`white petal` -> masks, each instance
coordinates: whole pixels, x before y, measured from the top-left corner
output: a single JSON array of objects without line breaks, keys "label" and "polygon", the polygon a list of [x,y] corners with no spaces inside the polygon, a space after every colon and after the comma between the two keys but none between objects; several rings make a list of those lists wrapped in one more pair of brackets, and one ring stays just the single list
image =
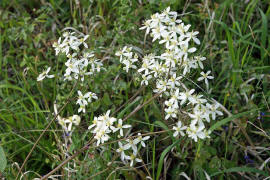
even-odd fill
[{"label": "white petal", "polygon": [[54,75],[47,75],[48,78],[54,78]]},{"label": "white petal", "polygon": [[47,75],[49,71],[50,71],[51,67],[49,67],[46,72]]},{"label": "white petal", "polygon": [[196,51],[196,48],[194,47],[189,49],[188,48],[188,52],[192,53]]},{"label": "white petal", "polygon": [[205,77],[200,77],[196,80],[198,81],[202,81],[204,78]]},{"label": "white petal", "polygon": [[200,45],[200,40],[198,38],[194,37],[193,40],[197,45]]}]

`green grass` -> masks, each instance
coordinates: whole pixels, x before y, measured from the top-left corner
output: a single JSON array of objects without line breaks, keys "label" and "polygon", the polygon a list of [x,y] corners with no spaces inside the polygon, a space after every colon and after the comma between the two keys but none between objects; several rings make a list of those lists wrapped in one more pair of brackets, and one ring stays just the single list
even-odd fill
[{"label": "green grass", "polygon": [[[164,1],[160,0],[141,1],[137,0],[97,0],[92,3],[88,0],[75,1],[53,0],[48,1],[18,0],[9,1],[3,0],[0,3],[0,147],[0,174],[7,179],[13,179],[17,176],[18,170],[16,163],[21,166],[27,155],[43,130],[53,117],[53,101],[64,102],[73,86],[72,84],[62,84],[55,78],[38,83],[35,78],[47,66],[52,66],[55,74],[64,72],[63,63],[65,59],[55,56],[52,44],[60,35],[63,28],[72,27],[90,35],[88,43],[97,56],[104,61],[107,71],[103,72],[91,80],[87,81],[88,88],[100,95],[99,100],[92,105],[73,135],[73,142],[70,153],[75,153],[87,143],[91,136],[86,129],[94,117],[112,108],[112,113],[130,99],[140,88],[139,82],[131,76],[127,76],[121,71],[121,67],[114,53],[125,45],[133,45],[144,53],[148,53],[152,48],[151,39],[147,38],[144,45],[144,32],[139,30],[143,20],[148,19],[152,13],[158,12],[170,5],[172,9],[180,13],[184,10],[187,14],[181,17],[184,22],[191,24],[192,28],[200,32],[201,45],[200,50],[201,54],[207,58],[204,65],[213,72],[215,79],[211,83],[211,94],[207,97],[217,99],[233,116],[226,115],[210,125],[215,130],[210,139],[196,143],[187,138],[180,140],[175,139],[170,131],[153,136],[141,153],[144,164],[137,169],[121,165],[118,158],[111,166],[107,166],[114,156],[116,144],[112,144],[100,154],[100,149],[87,149],[73,160],[79,166],[78,172],[73,174],[70,179],[85,179],[89,178],[101,180],[105,177],[109,179],[142,179],[149,175],[154,179],[182,179],[181,172],[185,173],[192,179],[206,179],[206,174],[215,179],[263,179],[270,175],[269,165],[266,164],[259,169],[265,160],[269,157],[270,111],[269,107],[270,101],[270,38],[269,34],[270,20],[270,3],[266,0],[235,1],[231,0],[219,1],[198,1],[189,3],[183,0]],[[41,139],[22,171],[32,171],[25,175],[25,179],[31,179],[37,177],[35,173],[44,175],[52,170],[65,159],[61,145],[62,134],[61,127],[54,121],[49,129]],[[155,132],[169,129],[169,123],[164,120],[163,112],[160,101],[156,99],[137,112],[137,113],[127,121],[135,127],[134,131]],[[116,116],[123,118],[131,112],[140,104],[144,103],[154,95],[149,87],[145,87],[136,98],[118,112]],[[77,111],[72,104],[68,103],[61,114],[66,117],[72,115]],[[2,147],[8,164],[2,173],[2,159],[3,155]],[[62,174],[64,171],[62,167],[56,174]],[[193,78],[197,78],[200,74],[193,73]]]}]

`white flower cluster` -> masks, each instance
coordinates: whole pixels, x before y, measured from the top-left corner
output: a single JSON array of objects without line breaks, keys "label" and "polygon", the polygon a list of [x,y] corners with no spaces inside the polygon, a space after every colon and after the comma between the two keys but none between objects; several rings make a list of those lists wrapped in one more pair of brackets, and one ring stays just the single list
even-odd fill
[{"label": "white flower cluster", "polygon": [[[77,37],[75,32],[65,32],[63,35],[63,42],[61,36],[58,40],[58,41],[53,44],[54,49],[55,47],[55,51],[57,56],[60,52],[65,53],[65,54],[68,59],[65,64],[67,68],[66,69],[64,76],[64,80],[70,80],[76,79],[76,80],[80,78],[82,82],[83,81],[85,76],[94,74],[96,72],[100,72],[101,69],[103,65],[101,61],[95,58],[93,53],[91,52],[87,52],[88,45],[85,42],[89,35],[81,35]],[[88,71],[88,65],[92,66],[91,67]]]},{"label": "white flower cluster", "polygon": [[66,136],[72,137],[71,136],[74,129],[73,126],[73,124],[77,126],[80,124],[81,120],[80,116],[76,115],[71,116],[67,118],[64,118],[59,115],[58,116],[57,106],[58,105],[54,104],[54,112],[56,116],[57,114],[57,119],[59,124],[60,124],[64,131]]},{"label": "white flower cluster", "polygon": [[138,61],[138,55],[135,53],[131,52],[132,48],[131,47],[127,48],[127,46],[125,46],[122,51],[119,51],[115,54],[118,56],[120,56],[120,62],[126,66],[123,69],[127,72],[128,72],[130,68],[136,69],[137,67],[137,66],[133,64]]},{"label": "white flower cluster", "polygon": [[[130,160],[130,166],[133,166],[135,161],[138,162],[142,162],[142,160],[138,158],[137,159],[138,151],[138,147],[136,147],[140,144],[144,147],[146,147],[145,143],[143,143],[151,137],[149,136],[142,137],[141,133],[138,133],[138,135],[135,139],[130,137],[130,138],[126,140],[124,145],[119,141],[118,143],[119,147],[116,151],[120,153],[121,153],[121,159],[126,165],[128,160],[129,162]],[[129,155],[126,155],[125,151],[129,151]],[[128,150],[132,149],[132,153]]]},{"label": "white flower cluster", "polygon": [[[87,128],[90,129],[94,128],[91,132],[96,135],[94,137],[97,141],[97,147],[100,143],[102,144],[107,141],[108,141],[110,137],[108,134],[112,133],[111,132],[115,133],[115,132],[119,131],[120,133],[119,137],[123,136],[123,129],[127,128],[131,128],[131,125],[123,125],[122,123],[122,119],[118,119],[118,121],[116,118],[108,116],[110,115],[110,110],[108,110],[105,114],[98,117],[94,117],[94,119],[91,125]],[[117,122],[116,127],[114,126],[115,122]]]},{"label": "white flower cluster", "polygon": [[49,68],[46,69],[48,70],[45,70],[40,74],[39,75],[37,78],[37,81],[41,81],[45,78],[47,77],[48,78],[52,78],[55,76],[53,75],[48,75],[49,72],[51,68],[50,66]]},{"label": "white flower cluster", "polygon": [[92,92],[87,92],[84,96],[81,91],[78,91],[78,98],[76,104],[79,104],[80,105],[80,109],[79,107],[78,112],[79,112],[83,111],[85,114],[85,107],[89,104],[87,103],[91,103],[93,99],[98,99],[98,98],[96,94]]},{"label": "white flower cluster", "polygon": [[[67,61],[65,63],[66,68],[63,80],[79,80],[84,81],[85,75],[92,75],[97,72],[100,72],[101,69],[104,69],[101,61],[95,58],[93,53],[88,51],[88,46],[86,41],[90,35],[85,35],[79,32],[64,32],[62,37],[59,38],[58,41],[53,44],[55,51],[56,55],[63,53],[67,57]],[[58,123],[61,125],[65,132],[66,135],[67,133],[71,142],[71,134],[74,129],[74,125],[78,126],[81,120],[81,119],[78,115],[74,115],[67,118],[62,118],[59,114],[57,117]],[[80,106],[78,110],[79,114],[81,112],[86,113],[86,106],[94,100],[98,99],[97,95],[92,92],[88,92],[83,95],[81,91],[77,90],[78,96],[76,103]],[[55,77],[52,75],[48,75],[51,68],[49,68],[39,75],[37,79],[39,81],[44,79],[45,77],[50,78]],[[56,115],[57,113],[57,109],[55,104],[54,109]]]},{"label": "white flower cluster", "polygon": [[[92,129],[91,133],[95,134],[94,138],[97,140],[97,146],[109,140],[110,136],[111,133],[115,133],[119,131],[119,133],[117,137],[119,138],[124,136],[123,129],[131,128],[132,126],[127,124],[123,126],[123,122],[122,119],[117,119],[113,117],[110,117],[110,110],[108,110],[105,114],[98,117],[94,117],[94,119],[92,123],[93,124],[88,127],[88,129]],[[119,141],[118,143],[119,147],[116,151],[121,154],[121,160],[126,164],[128,159],[130,162],[130,166],[133,166],[134,162],[134,161],[141,162],[142,160],[138,158],[137,159],[138,149],[137,145],[141,144],[144,148],[145,147],[145,143],[143,142],[147,140],[151,137],[150,136],[142,137],[141,133],[138,133],[138,134],[137,138],[130,137],[125,141],[125,145],[124,145]],[[133,151],[129,156],[124,153],[130,149],[134,150]]]},{"label": "white flower cluster", "polygon": [[[131,67],[137,70],[141,77],[141,85],[148,85],[151,80],[156,83],[156,88],[152,91],[167,96],[167,100],[164,103],[166,107],[165,109],[166,115],[165,119],[174,118],[174,119],[178,118],[179,111],[179,107],[185,105],[192,106],[193,112],[187,112],[191,119],[191,123],[187,126],[183,126],[180,120],[174,128],[175,132],[174,135],[185,135],[184,130],[185,130],[189,137],[197,141],[198,138],[203,139],[207,137],[210,132],[206,130],[204,123],[205,121],[210,122],[210,114],[215,121],[216,115],[222,115],[222,112],[217,110],[218,108],[218,104],[209,104],[207,100],[201,95],[195,93],[195,89],[188,89],[183,80],[183,77],[188,75],[191,71],[191,69],[203,69],[204,67],[202,62],[207,58],[204,57],[192,55],[197,49],[191,45],[194,44],[200,44],[199,39],[195,36],[199,35],[197,31],[189,31],[191,25],[186,25],[179,19],[177,19],[177,12],[170,11],[170,6],[160,14],[158,13],[151,16],[151,19],[145,21],[144,25],[141,29],[146,29],[146,35],[150,33],[151,37],[153,38],[153,42],[157,40],[160,44],[164,44],[165,52],[158,56],[153,54],[145,55],[142,59],[142,65],[138,69],[134,62],[138,61],[138,58],[132,58],[132,48],[125,47],[115,54],[120,57],[120,62],[127,66],[124,68]],[[211,71],[206,72],[208,73],[201,72],[202,77],[198,78],[198,82],[204,80],[208,90],[208,79],[213,79],[214,77],[209,75]],[[127,58],[130,63],[128,67],[126,62],[124,62]],[[138,57],[136,54],[134,57]]]}]

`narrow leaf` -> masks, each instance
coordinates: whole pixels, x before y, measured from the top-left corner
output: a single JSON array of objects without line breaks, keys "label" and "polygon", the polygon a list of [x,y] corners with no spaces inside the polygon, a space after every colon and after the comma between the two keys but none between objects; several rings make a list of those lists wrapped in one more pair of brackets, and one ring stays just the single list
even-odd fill
[{"label": "narrow leaf", "polygon": [[217,172],[212,174],[211,177],[214,176],[218,175],[219,174],[225,173],[236,172],[242,172],[257,173],[263,175],[266,177],[270,176],[268,175],[270,174],[266,172],[255,168],[247,167],[232,167],[234,168],[225,169],[227,170]]},{"label": "narrow leaf", "polygon": [[212,131],[231,121],[232,121],[245,115],[258,110],[259,109],[254,109],[254,110],[243,112],[232,116],[224,119],[220,121],[219,121],[210,127],[211,132]]},{"label": "narrow leaf", "polygon": [[6,167],[7,163],[6,157],[3,149],[1,145],[0,147],[0,172],[3,172]]},{"label": "narrow leaf", "polygon": [[171,145],[164,150],[161,155],[159,160],[158,167],[157,171],[156,180],[158,180],[160,176],[162,170],[164,159],[168,152],[182,140],[180,139],[179,139],[176,141]]}]

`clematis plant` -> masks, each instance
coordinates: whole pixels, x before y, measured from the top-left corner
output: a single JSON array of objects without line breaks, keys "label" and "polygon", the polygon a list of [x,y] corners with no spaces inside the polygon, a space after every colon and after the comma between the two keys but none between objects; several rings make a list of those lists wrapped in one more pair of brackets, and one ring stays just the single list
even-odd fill
[{"label": "clematis plant", "polygon": [[[164,120],[172,122],[173,137],[183,136],[187,136],[196,142],[200,139],[210,138],[210,132],[207,128],[207,123],[223,115],[217,103],[208,99],[195,88],[188,78],[192,71],[198,72],[201,76],[197,80],[206,84],[207,91],[209,87],[209,80],[214,79],[210,71],[204,72],[204,67],[203,62],[207,59],[200,55],[197,49],[196,45],[200,45],[200,41],[198,37],[199,32],[191,30],[191,25],[183,22],[178,16],[177,12],[171,11],[169,6],[161,13],[156,13],[151,16],[151,19],[146,20],[140,29],[145,31],[146,36],[150,34],[153,43],[158,43],[162,48],[159,54],[155,54],[149,50],[149,53],[140,56],[134,51],[132,47],[125,46],[115,53],[123,67],[123,69],[126,73],[135,72],[140,80],[141,85],[154,87],[152,91],[162,98],[165,113]],[[69,146],[68,141],[72,143],[71,136],[76,126],[80,124],[81,120],[87,112],[87,106],[94,101],[98,99],[98,95],[83,85],[86,78],[90,78],[105,69],[101,60],[95,57],[94,51],[90,51],[86,42],[89,36],[78,32],[66,31],[53,45],[56,55],[60,54],[65,55],[67,60],[64,63],[65,71],[63,75],[60,75],[62,81],[68,83],[71,81],[81,83],[81,89],[77,90],[76,103],[79,105],[78,112],[81,116],[75,114],[65,118],[61,117],[58,113],[56,103],[53,108],[59,124],[62,128],[65,134],[65,146],[67,156],[69,156]],[[113,138],[118,139],[118,149],[115,150],[119,155],[122,162],[131,166],[143,161],[139,158],[141,147],[146,147],[146,143],[151,137],[137,132],[135,136],[131,136],[134,134],[132,125],[125,124],[124,120],[112,117],[110,109],[103,114],[94,117],[88,129],[94,138],[96,146],[101,146]],[[53,78],[55,75],[48,75],[51,68],[48,68],[37,77],[37,81],[41,81],[46,78]],[[181,117],[184,113],[187,118],[184,121]]]},{"label": "clematis plant", "polygon": [[[136,70],[141,80],[141,85],[154,85],[153,93],[160,93],[160,97],[164,97],[165,115],[166,113],[165,120],[179,120],[173,128],[175,130],[174,137],[179,135],[183,136],[186,134],[192,139],[197,142],[198,139],[204,139],[208,137],[211,132],[206,129],[205,123],[209,123],[211,119],[215,120],[217,115],[224,115],[221,111],[218,110],[219,106],[218,104],[207,99],[201,94],[197,92],[195,88],[191,86],[187,79],[192,70],[200,71],[201,76],[196,80],[205,82],[208,91],[209,85],[209,80],[214,79],[213,75],[210,75],[211,71],[203,72],[204,67],[202,62],[206,60],[206,58],[201,56],[194,45],[200,45],[200,41],[197,36],[200,32],[191,30],[191,24],[186,25],[178,16],[177,12],[171,11],[169,7],[161,13],[156,13],[151,16],[151,19],[146,20],[140,30],[146,30],[145,35],[151,35],[153,44],[156,41],[163,46],[163,51],[159,54],[148,53],[143,56],[142,59],[130,60],[133,57],[138,57],[135,52],[132,52],[132,47],[125,46],[123,49],[118,51],[115,55],[120,57],[120,61],[124,66],[123,68],[127,73],[130,68]],[[189,121],[182,122],[178,114],[187,114],[190,119]],[[129,59],[129,67],[123,60]],[[188,109],[185,111],[182,109]]]}]

